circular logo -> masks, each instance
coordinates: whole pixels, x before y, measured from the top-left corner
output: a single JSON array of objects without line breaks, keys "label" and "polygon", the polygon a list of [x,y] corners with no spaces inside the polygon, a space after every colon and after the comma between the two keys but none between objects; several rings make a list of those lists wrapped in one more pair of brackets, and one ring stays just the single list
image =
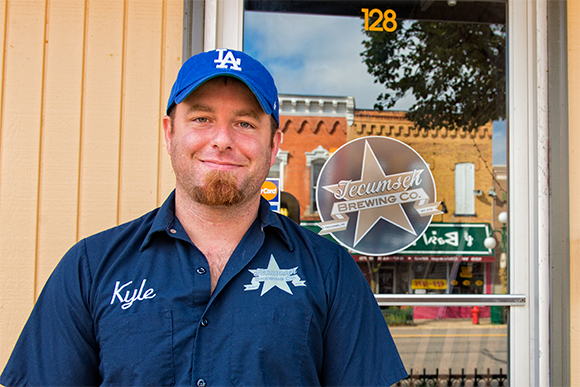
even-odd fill
[{"label": "circular logo", "polygon": [[265,199],[269,201],[274,199],[276,197],[278,190],[277,186],[272,182],[270,181],[265,181],[262,186],[261,190],[261,194]]},{"label": "circular logo", "polygon": [[343,145],[325,163],[320,173],[317,185],[316,195],[317,205],[322,222],[320,234],[330,234],[340,243],[352,251],[367,255],[379,256],[392,254],[405,249],[416,241],[426,230],[432,220],[432,216],[441,213],[437,208],[435,183],[429,167],[417,152],[401,141],[386,137],[370,136],[356,139]]}]

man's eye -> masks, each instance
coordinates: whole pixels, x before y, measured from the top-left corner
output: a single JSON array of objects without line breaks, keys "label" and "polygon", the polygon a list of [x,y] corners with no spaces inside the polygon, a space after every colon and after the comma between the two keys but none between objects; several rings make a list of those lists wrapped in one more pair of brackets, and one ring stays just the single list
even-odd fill
[{"label": "man's eye", "polygon": [[204,117],[198,117],[194,119],[194,121],[202,123],[204,123],[208,122],[208,119]]},{"label": "man's eye", "polygon": [[249,128],[247,129],[253,128],[253,125],[249,124],[251,123],[244,122],[240,122],[240,126],[243,128]]}]

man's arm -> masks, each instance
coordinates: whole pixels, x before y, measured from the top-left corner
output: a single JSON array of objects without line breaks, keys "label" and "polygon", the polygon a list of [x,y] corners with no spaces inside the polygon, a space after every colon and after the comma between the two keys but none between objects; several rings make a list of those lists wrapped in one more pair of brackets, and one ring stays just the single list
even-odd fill
[{"label": "man's arm", "polygon": [[330,300],[330,310],[326,329],[324,335],[324,344],[323,385],[336,386],[389,386],[406,377],[406,372],[383,316],[364,276],[350,255],[345,252],[337,258],[336,272],[331,272],[327,278],[327,289],[333,289],[334,293]]},{"label": "man's arm", "polygon": [[100,384],[98,347],[94,336],[93,321],[89,308],[89,294],[91,282],[91,275],[85,251],[85,244],[82,240],[68,252],[57,266],[45,286],[24,328],[7,365],[0,378],[0,383],[7,386],[20,386],[24,385],[45,386],[91,386]]}]

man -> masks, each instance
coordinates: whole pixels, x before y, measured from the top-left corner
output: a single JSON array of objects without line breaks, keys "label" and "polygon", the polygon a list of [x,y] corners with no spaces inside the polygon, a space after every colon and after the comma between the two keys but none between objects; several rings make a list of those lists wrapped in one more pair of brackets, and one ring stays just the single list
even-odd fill
[{"label": "man", "polygon": [[5,385],[91,386],[96,385],[214,386],[237,385],[304,386],[327,385],[390,385],[407,376],[392,339],[367,282],[350,255],[338,245],[304,229],[288,219],[270,211],[268,203],[260,197],[260,190],[280,146],[277,90],[271,76],[261,64],[240,51],[218,50],[193,56],[182,67],[174,84],[163,123],[166,141],[176,177],[176,189],[161,207],[138,219],[79,241],[62,259],[43,290],[0,380]]}]

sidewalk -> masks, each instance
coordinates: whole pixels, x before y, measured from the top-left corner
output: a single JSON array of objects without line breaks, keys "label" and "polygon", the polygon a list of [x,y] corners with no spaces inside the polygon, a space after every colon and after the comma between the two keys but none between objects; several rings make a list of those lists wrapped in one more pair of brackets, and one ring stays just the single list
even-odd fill
[{"label": "sidewalk", "polygon": [[455,318],[453,319],[414,319],[413,325],[389,325],[389,329],[394,330],[404,328],[427,329],[447,329],[451,328],[458,329],[475,329],[484,327],[489,328],[506,329],[507,324],[491,324],[491,318],[480,318],[479,324],[473,324],[471,319],[463,319]]},{"label": "sidewalk", "polygon": [[490,369],[492,373],[499,373],[500,369],[507,370],[508,354],[508,333],[507,324],[491,324],[491,318],[480,318],[480,324],[473,324],[471,319],[462,318],[449,318],[447,319],[414,319],[414,325],[390,325],[389,328],[400,355],[408,371],[412,369],[416,371],[426,369],[428,373],[434,374],[438,369],[442,372],[452,369],[457,373],[463,369],[470,373],[477,369],[480,373]]}]

